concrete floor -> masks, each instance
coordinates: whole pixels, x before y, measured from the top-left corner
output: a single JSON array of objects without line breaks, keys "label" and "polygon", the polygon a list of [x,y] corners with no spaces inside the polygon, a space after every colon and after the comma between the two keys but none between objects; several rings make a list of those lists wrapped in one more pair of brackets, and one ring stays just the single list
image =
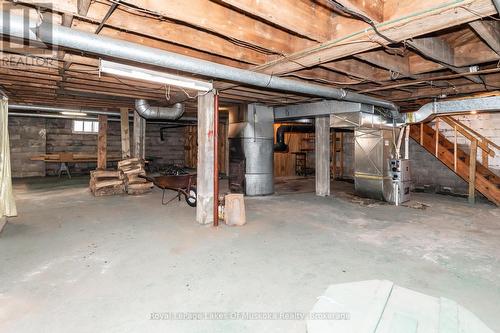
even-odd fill
[{"label": "concrete floor", "polygon": [[160,204],[161,191],[138,197],[126,196],[93,198],[88,192],[85,179],[63,180],[49,178],[15,183],[19,217],[10,219],[0,237],[0,332],[88,332],[305,332],[304,321],[264,320],[240,321],[151,320],[151,313],[231,311],[254,312],[308,312],[329,284],[372,279],[388,279],[404,287],[432,295],[451,298],[472,311],[495,331],[500,331],[500,210],[486,203],[469,206],[465,199],[429,194],[414,194],[414,200],[431,206],[424,209],[391,206],[354,197],[350,183],[333,183],[332,188],[343,189],[326,198],[315,197],[312,193],[299,193],[313,188],[311,180],[279,183],[276,196],[246,199],[248,225],[241,227],[203,227],[194,222],[195,210],[181,201],[165,207]]}]

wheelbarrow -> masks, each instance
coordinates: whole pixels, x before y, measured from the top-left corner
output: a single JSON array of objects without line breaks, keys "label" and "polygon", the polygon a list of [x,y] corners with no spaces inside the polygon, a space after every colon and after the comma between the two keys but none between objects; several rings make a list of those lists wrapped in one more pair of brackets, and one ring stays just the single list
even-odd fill
[{"label": "wheelbarrow", "polygon": [[[154,177],[149,177],[141,175],[140,177],[152,182],[154,185],[163,190],[162,199],[162,204],[166,205],[175,199],[181,200],[181,195],[183,195],[187,204],[192,207],[196,207],[197,201],[197,194],[195,185],[196,183],[196,174],[187,174],[183,175],[166,175]],[[165,202],[165,190],[170,190],[177,191],[177,195]]]}]

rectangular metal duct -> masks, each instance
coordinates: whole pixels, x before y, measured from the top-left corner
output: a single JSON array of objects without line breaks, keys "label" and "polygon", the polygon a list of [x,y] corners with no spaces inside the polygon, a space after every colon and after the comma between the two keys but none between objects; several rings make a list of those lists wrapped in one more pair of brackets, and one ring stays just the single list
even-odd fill
[{"label": "rectangular metal duct", "polygon": [[390,173],[389,162],[392,157],[393,138],[391,130],[364,128],[355,128],[355,161],[354,166],[355,190],[358,195],[375,199],[388,201],[392,201],[393,191],[392,178]]}]

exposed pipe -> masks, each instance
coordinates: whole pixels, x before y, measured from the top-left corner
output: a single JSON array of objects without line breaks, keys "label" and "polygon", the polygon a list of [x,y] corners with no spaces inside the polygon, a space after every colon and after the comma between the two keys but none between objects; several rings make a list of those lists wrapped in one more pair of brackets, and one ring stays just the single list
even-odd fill
[{"label": "exposed pipe", "polygon": [[409,142],[410,126],[406,126],[405,131],[405,159],[409,160]]},{"label": "exposed pipe", "polygon": [[178,124],[180,125],[175,125],[165,126],[160,128],[160,137],[161,141],[164,141],[165,139],[164,131],[168,129],[171,129],[184,127],[189,126],[186,124]]},{"label": "exposed pipe", "polygon": [[26,38],[94,54],[105,57],[115,58],[196,74],[218,79],[226,80],[263,88],[279,90],[331,99],[343,100],[374,105],[398,112],[398,108],[394,103],[360,94],[343,89],[337,89],[316,84],[301,82],[294,80],[233,67],[170,52],[134,43],[93,34],[46,22],[39,24],[33,19],[28,23],[26,18],[9,13],[9,15],[0,15],[0,33],[21,38]]},{"label": "exposed pipe", "polygon": [[[22,117],[40,118],[57,119],[63,119],[82,120],[97,121],[97,117],[74,116],[65,115],[49,114],[28,113],[14,112],[13,112],[9,112],[8,114],[9,116]],[[120,121],[120,119],[112,119],[111,117],[110,121]]]},{"label": "exposed pipe", "polygon": [[[31,111],[52,113],[71,112],[83,113],[95,115],[104,115],[120,117],[121,116],[120,112],[111,111],[95,109],[75,108],[58,107],[46,106],[35,105],[21,104],[9,104],[9,110],[22,111]],[[187,121],[195,121],[198,119],[194,117],[183,117],[174,123],[177,123]],[[128,117],[133,118],[133,114],[131,112]],[[153,123],[155,122],[148,121],[148,123]],[[168,123],[168,121],[164,122],[159,123]]]},{"label": "exposed pipe", "polygon": [[148,102],[144,99],[137,99],[135,102],[135,109],[140,116],[148,120],[152,119],[175,120],[179,119],[184,113],[184,105],[180,103],[176,103],[173,107],[166,107],[150,106]]},{"label": "exposed pipe", "polygon": [[315,127],[312,125],[281,125],[276,132],[276,143],[274,146],[274,152],[288,152],[288,146],[285,142],[285,133],[312,133],[315,131]]},{"label": "exposed pipe", "polygon": [[[12,112],[10,112],[9,110],[8,116],[19,117],[43,118],[52,119],[62,119],[81,120],[98,121],[97,117],[93,117],[66,115],[57,114],[37,113]],[[185,122],[180,123],[177,121],[173,122],[165,121],[148,121],[148,124],[171,124],[176,127],[193,126],[197,126],[197,123]],[[120,121],[120,118],[108,118],[108,121]],[[131,118],[129,122],[134,122]]]},{"label": "exposed pipe", "polygon": [[78,108],[67,108],[61,107],[43,106],[35,105],[13,104],[9,104],[8,107],[9,110],[28,111],[35,111],[55,113],[68,112],[74,112],[90,114],[101,115],[116,116],[120,117],[120,112],[107,111],[103,110],[92,109]]}]

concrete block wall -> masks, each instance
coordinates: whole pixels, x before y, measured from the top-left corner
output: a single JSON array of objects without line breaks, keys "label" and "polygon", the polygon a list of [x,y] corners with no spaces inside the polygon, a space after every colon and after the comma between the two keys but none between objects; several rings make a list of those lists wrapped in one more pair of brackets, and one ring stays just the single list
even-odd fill
[{"label": "concrete block wall", "polygon": [[450,191],[459,194],[466,194],[468,191],[468,184],[445,165],[432,154],[430,153],[418,143],[411,139],[410,140],[410,147],[411,173],[412,183],[414,188],[428,188],[432,191]]},{"label": "concrete block wall", "polygon": [[[12,167],[12,176],[16,178],[51,175],[56,175],[59,165],[55,163],[47,163],[40,161],[30,161],[31,156],[44,154],[66,152],[97,154],[97,134],[77,134],[72,132],[72,121],[67,119],[51,119],[20,117],[9,117],[9,130]],[[165,141],[160,140],[160,124],[147,124],[146,131],[146,156],[156,156],[155,164],[160,168],[169,164],[184,165],[184,127],[165,130]],[[121,141],[120,122],[110,122],[108,124],[107,143],[108,155],[121,156]],[[96,163],[77,163],[70,166],[71,172],[75,174],[88,172],[96,167]]]}]

